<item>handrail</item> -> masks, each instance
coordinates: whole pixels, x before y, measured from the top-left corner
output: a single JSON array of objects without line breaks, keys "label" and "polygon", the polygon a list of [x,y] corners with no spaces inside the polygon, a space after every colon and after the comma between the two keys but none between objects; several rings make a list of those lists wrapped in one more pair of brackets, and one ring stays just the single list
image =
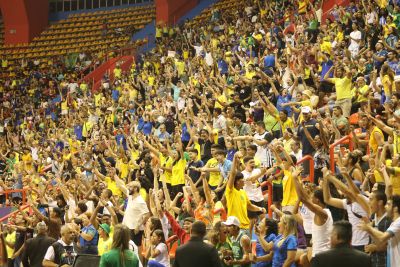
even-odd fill
[{"label": "handrail", "polygon": [[24,210],[30,207],[30,205],[28,204],[26,205],[22,205],[24,206],[18,207],[20,208],[12,212],[1,218],[0,219],[0,223],[15,215],[21,211],[22,210]]},{"label": "handrail", "polygon": [[347,135],[338,140],[332,144],[331,144],[329,148],[330,160],[330,164],[331,172],[334,173],[335,169],[335,168],[334,149],[341,144],[346,143],[344,142],[349,141],[349,148],[351,152],[353,150],[353,146],[352,137],[353,136]]},{"label": "handrail", "polygon": [[300,165],[302,163],[306,161],[309,161],[309,166],[310,164],[309,171],[309,176],[302,180],[307,180],[312,183],[314,183],[314,160],[312,156],[308,155],[306,155],[296,163],[296,165]]},{"label": "handrail", "polygon": [[8,195],[14,193],[22,193],[22,203],[23,205],[26,204],[26,190],[24,189],[15,189],[13,190],[6,190],[1,193],[5,194],[6,201],[8,199]]},{"label": "handrail", "polygon": [[267,205],[268,209],[268,214],[271,219],[272,217],[272,209],[271,211],[270,207],[272,204],[272,196],[273,190],[272,183],[268,181],[265,181],[260,184],[261,188],[268,186],[268,189],[265,191],[263,191],[263,195],[267,194],[268,192],[268,201]]}]

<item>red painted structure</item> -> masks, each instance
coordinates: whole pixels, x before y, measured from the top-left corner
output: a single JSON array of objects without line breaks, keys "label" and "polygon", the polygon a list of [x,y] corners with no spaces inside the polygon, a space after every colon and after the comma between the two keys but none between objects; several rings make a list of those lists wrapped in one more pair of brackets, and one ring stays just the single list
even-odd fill
[{"label": "red painted structure", "polygon": [[325,22],[326,19],[330,17],[329,12],[333,9],[335,5],[346,6],[350,3],[350,0],[326,0],[328,1],[324,1],[323,6],[323,10],[322,23]]},{"label": "red painted structure", "polygon": [[156,12],[156,22],[164,22],[168,24],[174,24],[185,14],[192,9],[198,4],[199,0],[155,0]]},{"label": "red painted structure", "polygon": [[99,89],[102,83],[102,80],[105,74],[108,73],[111,83],[114,79],[114,76],[113,71],[117,64],[119,64],[123,72],[129,71],[129,70],[131,66],[134,61],[134,57],[132,56],[118,56],[116,57],[111,59],[104,63],[89,74],[82,79],[83,80],[87,82],[92,84],[92,91],[95,91]]},{"label": "red painted structure", "polygon": [[5,44],[9,44],[28,43],[36,36],[40,34],[48,25],[48,21],[49,7],[48,0],[0,0],[0,6],[5,28]]}]

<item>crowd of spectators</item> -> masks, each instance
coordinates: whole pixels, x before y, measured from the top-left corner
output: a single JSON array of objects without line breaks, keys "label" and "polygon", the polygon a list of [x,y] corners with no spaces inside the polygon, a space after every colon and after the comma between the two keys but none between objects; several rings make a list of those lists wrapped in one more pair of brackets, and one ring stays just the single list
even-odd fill
[{"label": "crowd of spectators", "polygon": [[[89,84],[79,81],[76,69],[67,70],[62,62],[49,62],[45,65],[26,63],[16,67],[0,83],[1,110],[0,115],[0,205],[12,205],[20,211],[1,228],[8,266],[71,266],[78,254],[101,255],[100,266],[184,266],[271,266],[276,267],[315,266],[400,266],[400,91],[399,39],[400,13],[398,0],[352,1],[346,6],[335,6],[323,22],[322,1],[298,0],[221,0],[239,3],[236,9],[213,8],[207,20],[191,20],[173,27],[161,24],[156,26],[156,48],[137,57],[131,69],[125,73],[117,64],[111,81],[106,74],[98,91],[92,91]],[[349,137],[335,148],[332,160],[329,147],[344,137]],[[178,247],[173,258],[169,258],[174,245],[171,236],[176,236]],[[22,189],[27,193],[15,192],[6,195],[5,190]],[[25,199],[30,208],[26,209],[21,204]],[[273,205],[266,205],[271,194]],[[298,164],[305,157],[311,159]]]}]

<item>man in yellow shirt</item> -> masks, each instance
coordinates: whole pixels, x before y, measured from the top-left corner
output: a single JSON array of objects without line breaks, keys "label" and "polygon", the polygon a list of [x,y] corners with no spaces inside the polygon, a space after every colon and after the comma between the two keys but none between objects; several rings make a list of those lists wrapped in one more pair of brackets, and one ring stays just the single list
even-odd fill
[{"label": "man in yellow shirt", "polygon": [[[341,67],[331,67],[328,72],[324,76],[324,80],[331,83],[335,84],[336,94],[336,101],[335,105],[342,107],[343,114],[345,117],[349,117],[352,103],[351,104],[352,94],[352,74],[348,67],[343,68]],[[335,69],[335,73],[337,78],[329,78],[330,73]]]},{"label": "man in yellow shirt", "polygon": [[176,144],[176,151],[173,151],[172,154],[173,162],[172,167],[171,188],[171,197],[175,197],[179,192],[183,192],[183,187],[185,184],[185,175],[186,161],[184,155],[182,144],[180,138],[178,138],[178,144]]},{"label": "man in yellow shirt", "polygon": [[225,194],[226,200],[226,204],[228,211],[227,217],[232,216],[237,217],[240,222],[240,228],[242,229],[249,230],[250,222],[247,213],[248,209],[250,211],[266,213],[265,208],[261,208],[256,206],[251,203],[246,193],[243,189],[244,183],[244,178],[242,173],[237,173],[237,168],[240,163],[240,159],[243,155],[238,151],[234,156],[233,163],[227,184]]}]

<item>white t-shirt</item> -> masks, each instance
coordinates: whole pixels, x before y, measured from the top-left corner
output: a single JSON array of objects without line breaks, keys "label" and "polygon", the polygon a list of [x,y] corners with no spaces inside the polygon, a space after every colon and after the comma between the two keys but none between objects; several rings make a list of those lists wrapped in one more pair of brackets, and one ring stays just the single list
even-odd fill
[{"label": "white t-shirt", "polygon": [[347,199],[343,199],[343,208],[347,210],[349,222],[351,223],[352,227],[352,241],[351,245],[354,246],[363,246],[369,244],[369,237],[367,233],[367,232],[360,230],[358,226],[363,223],[363,222],[362,218],[358,218],[356,215],[368,218],[368,214],[357,202],[349,204],[347,203]]},{"label": "white t-shirt", "polygon": [[[261,146],[256,143],[253,144],[257,146],[257,150],[255,156],[257,158],[260,160],[262,166],[267,165],[268,160],[267,157],[267,153],[271,153],[270,152],[269,148],[265,145],[266,146]],[[269,132],[265,131],[263,134],[255,133],[254,135],[254,139],[257,140],[265,140],[265,135]],[[270,156],[272,156],[271,154]]]},{"label": "white t-shirt", "polygon": [[[149,211],[146,203],[141,196],[142,195],[138,195],[134,199],[133,196],[129,196],[128,199],[127,207],[123,218],[123,222],[121,222],[129,228],[130,229],[144,230],[143,220],[142,222],[142,216],[148,213],[149,213]],[[143,223],[140,226],[139,223]]]},{"label": "white t-shirt", "polygon": [[393,221],[389,227],[389,228],[385,231],[390,233],[392,237],[391,238],[388,242],[387,251],[388,267],[400,266],[400,217]]},{"label": "white t-shirt", "polygon": [[324,211],[327,213],[328,217],[326,221],[323,225],[319,226],[315,224],[313,219],[312,226],[312,236],[313,240],[312,253],[312,257],[313,257],[318,253],[326,251],[330,249],[330,234],[328,234],[332,232],[333,225],[333,221],[331,213],[329,209],[325,208]]},{"label": "white t-shirt", "polygon": [[168,249],[165,243],[160,243],[156,246],[156,250],[159,250],[160,252],[160,254],[156,257],[153,259],[157,262],[165,266],[166,267],[170,267],[170,262],[169,258]]},{"label": "white t-shirt", "polygon": [[312,228],[314,216],[314,213],[308,209],[305,205],[301,205],[303,206],[299,207],[299,212],[303,220],[303,226],[306,234],[312,234]]},{"label": "white t-shirt", "polygon": [[212,66],[214,64],[214,60],[211,52],[206,52],[205,57],[205,61],[208,66]]},{"label": "white t-shirt", "polygon": [[[54,248],[51,244],[47,250],[45,255],[44,258],[46,260],[50,261],[54,261],[55,257],[55,253]],[[73,243],[69,244],[69,245],[65,243],[62,239],[59,239],[57,242],[61,243],[64,247],[67,246],[71,247],[73,252],[72,251],[71,258],[71,264],[73,263],[73,259],[76,255],[76,253],[73,246]]]},{"label": "white t-shirt", "polygon": [[203,50],[203,46],[199,45],[201,46],[195,46],[194,44],[193,48],[194,48],[196,53],[196,57],[202,56],[201,55],[201,54]]},{"label": "white t-shirt", "polygon": [[358,43],[352,39],[359,40],[357,41],[361,40],[362,34],[361,36],[361,32],[357,30],[358,31],[354,31],[350,33],[350,37],[352,38],[350,42],[350,47],[359,47],[359,43]]},{"label": "white t-shirt", "polygon": [[[248,197],[251,201],[259,202],[264,200],[264,199],[261,188],[258,182],[254,183],[250,181],[245,181],[243,189],[246,193]],[[244,179],[257,175],[261,173],[261,169],[255,168],[251,173],[245,170],[241,172],[243,173]],[[262,178],[261,176],[259,180]]]}]

